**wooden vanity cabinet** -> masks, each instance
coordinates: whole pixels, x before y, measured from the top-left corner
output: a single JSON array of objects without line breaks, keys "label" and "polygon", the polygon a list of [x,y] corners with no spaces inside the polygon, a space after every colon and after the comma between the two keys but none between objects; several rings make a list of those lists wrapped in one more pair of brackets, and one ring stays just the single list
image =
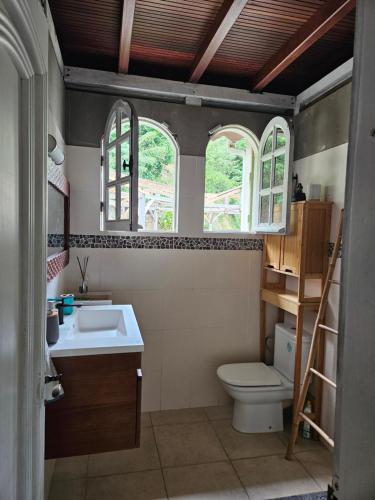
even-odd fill
[{"label": "wooden vanity cabinet", "polygon": [[97,355],[65,357],[58,357],[53,359],[57,372],[63,375],[62,383],[65,395],[61,400],[46,406],[45,459],[105,452],[139,447],[140,435],[141,391],[142,378],[141,371],[141,353],[121,353]]}]

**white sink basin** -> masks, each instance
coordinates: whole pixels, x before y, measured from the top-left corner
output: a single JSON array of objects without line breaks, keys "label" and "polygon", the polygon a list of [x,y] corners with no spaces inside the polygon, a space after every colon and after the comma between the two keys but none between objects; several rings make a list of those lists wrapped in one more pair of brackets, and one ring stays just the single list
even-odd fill
[{"label": "white sink basin", "polygon": [[124,309],[109,309],[107,310],[92,307],[86,308],[78,309],[76,315],[75,326],[71,333],[71,337],[80,336],[85,339],[106,338],[128,335],[127,334],[125,326]]},{"label": "white sink basin", "polygon": [[144,350],[143,342],[135,316],[131,305],[106,305],[102,306],[84,306],[80,308],[74,308],[74,313],[69,316],[64,316],[64,325],[60,325],[60,337],[57,343],[49,347],[51,357],[77,356],[95,354],[104,354],[124,352],[137,352]]}]

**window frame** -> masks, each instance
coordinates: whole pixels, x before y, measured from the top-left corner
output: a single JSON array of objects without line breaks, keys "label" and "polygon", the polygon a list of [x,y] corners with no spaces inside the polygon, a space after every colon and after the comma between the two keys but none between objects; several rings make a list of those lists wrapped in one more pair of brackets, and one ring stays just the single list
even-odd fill
[{"label": "window frame", "polygon": [[[113,105],[108,116],[101,145],[101,229],[107,231],[138,231],[138,117],[134,107],[129,101],[121,100],[117,100]],[[121,219],[120,213],[121,209],[121,185],[129,185],[129,219]],[[121,177],[121,147],[127,140],[129,144],[129,175]],[[109,205],[109,198],[107,194],[109,188],[115,187],[116,211],[115,219],[108,219]],[[109,168],[108,153],[114,147],[116,151],[116,175],[114,180],[109,180]],[[130,130],[121,135],[121,122],[124,114],[129,120],[130,126]],[[110,142],[110,135],[114,122],[116,127],[116,138]]]},{"label": "window frame", "polygon": [[[266,126],[262,134],[260,142],[258,160],[256,165],[254,178],[253,197],[252,231],[257,234],[287,234],[289,227],[289,217],[291,200],[292,168],[293,142],[294,144],[293,130],[286,119],[280,116],[276,116]],[[284,175],[282,185],[273,186],[275,171],[275,158],[283,154],[285,155],[284,168]],[[278,223],[272,223],[272,213],[274,196],[278,194],[283,194],[281,221]],[[262,167],[264,162],[271,160],[270,185],[267,189],[262,187]],[[268,223],[260,223],[261,203],[261,197],[269,195]],[[285,136],[285,146],[276,149],[277,130],[282,129]],[[272,145],[271,152],[267,153],[263,153],[267,140],[272,133]]]}]

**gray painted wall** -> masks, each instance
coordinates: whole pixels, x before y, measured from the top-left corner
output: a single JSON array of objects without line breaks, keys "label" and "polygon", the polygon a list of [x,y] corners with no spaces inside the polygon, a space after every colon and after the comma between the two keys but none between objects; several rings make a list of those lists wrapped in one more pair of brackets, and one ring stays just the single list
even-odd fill
[{"label": "gray painted wall", "polygon": [[[208,138],[208,130],[219,124],[239,124],[251,129],[259,138],[267,122],[275,115],[266,113],[207,107],[197,107],[167,102],[128,98],[133,102],[139,115],[169,124],[173,133],[176,134],[182,155],[204,156]],[[303,111],[295,119],[295,150],[294,159],[297,160],[348,142],[349,115],[351,84],[349,83]],[[108,114],[112,105],[119,97],[91,92],[68,89],[66,93],[66,141],[68,145],[99,147],[100,141]]]},{"label": "gray painted wall", "polygon": [[[53,46],[51,41],[49,38],[48,61],[48,96],[50,116],[54,121],[54,124],[58,129],[64,138],[65,124],[65,91],[63,77],[59,68]],[[50,131],[53,131],[50,126]]]},{"label": "gray painted wall", "polygon": [[[180,147],[180,154],[185,155],[204,156],[208,140],[208,130],[219,124],[239,124],[251,129],[259,138],[268,121],[275,115],[263,113],[207,107],[197,107],[180,104],[130,98],[126,98],[134,103],[139,116],[147,117],[160,122],[169,123],[172,133],[177,134],[177,141]],[[100,141],[111,106],[120,97],[68,89],[66,93],[66,144],[71,145],[93,147],[99,147]]]},{"label": "gray painted wall", "polygon": [[351,95],[351,83],[349,83],[307,108],[295,117],[295,144],[294,159],[297,160],[326,150],[348,142],[350,105]]}]

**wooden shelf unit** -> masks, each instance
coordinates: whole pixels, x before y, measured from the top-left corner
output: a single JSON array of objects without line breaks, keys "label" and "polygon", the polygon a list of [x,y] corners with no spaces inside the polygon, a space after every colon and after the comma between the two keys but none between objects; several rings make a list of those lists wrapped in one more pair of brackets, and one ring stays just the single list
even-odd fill
[{"label": "wooden shelf unit", "polygon": [[[266,235],[264,240],[263,265],[261,276],[260,338],[260,347],[261,359],[265,361],[266,323],[266,304],[271,304],[279,309],[278,322],[284,322],[284,311],[296,316],[296,342],[293,405],[296,409],[300,390],[302,338],[305,311],[318,311],[320,296],[306,296],[306,279],[320,279],[320,295],[328,269],[328,254],[332,203],[326,202],[306,201],[291,203],[290,224],[289,234],[285,236],[275,235]],[[317,389],[315,415],[320,416],[320,405],[322,386],[317,383]],[[295,281],[295,291],[287,289],[287,277]],[[322,344],[318,358],[318,366],[324,362],[324,349]]]}]

